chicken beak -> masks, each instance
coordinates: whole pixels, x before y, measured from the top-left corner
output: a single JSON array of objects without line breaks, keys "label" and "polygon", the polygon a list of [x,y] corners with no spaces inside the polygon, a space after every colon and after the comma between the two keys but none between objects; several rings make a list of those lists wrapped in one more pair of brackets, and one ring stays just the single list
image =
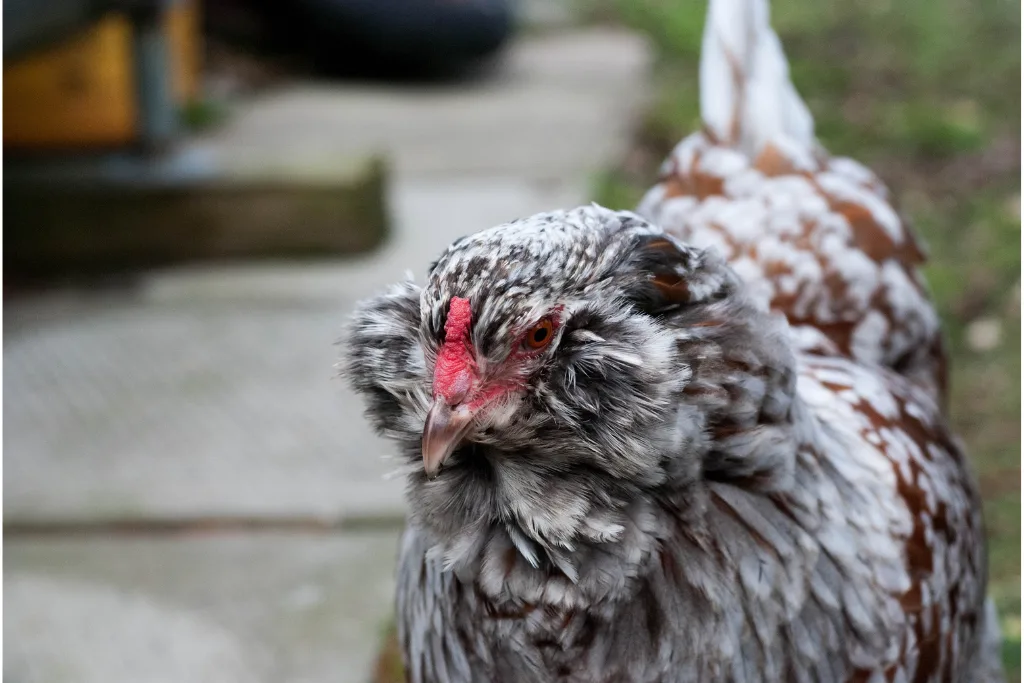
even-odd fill
[{"label": "chicken beak", "polygon": [[434,401],[427,415],[424,426],[421,444],[424,470],[429,480],[436,478],[443,464],[458,446],[470,427],[476,412],[462,405],[451,408],[444,399],[439,398]]}]

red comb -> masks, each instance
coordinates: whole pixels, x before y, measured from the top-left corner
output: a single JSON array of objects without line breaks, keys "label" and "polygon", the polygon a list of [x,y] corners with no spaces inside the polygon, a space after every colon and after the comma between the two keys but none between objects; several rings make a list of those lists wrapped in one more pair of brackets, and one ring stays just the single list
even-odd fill
[{"label": "red comb", "polygon": [[471,309],[469,300],[458,297],[452,297],[450,302],[448,316],[445,327],[446,337],[446,343],[461,340],[468,338],[471,320]]},{"label": "red comb", "polygon": [[470,348],[469,337],[471,321],[471,307],[468,299],[453,297],[450,302],[448,316],[445,327],[445,340],[439,352],[435,368],[433,388],[435,395],[439,395],[451,404],[461,402],[470,387],[474,364],[473,357]]}]

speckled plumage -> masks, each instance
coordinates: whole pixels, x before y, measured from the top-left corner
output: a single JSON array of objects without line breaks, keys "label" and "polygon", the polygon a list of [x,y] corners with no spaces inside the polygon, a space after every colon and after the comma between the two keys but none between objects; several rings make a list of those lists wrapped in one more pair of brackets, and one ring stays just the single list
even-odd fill
[{"label": "speckled plumage", "polygon": [[799,344],[804,350],[849,356],[860,362],[885,364],[923,386],[935,397],[945,398],[946,371],[940,324],[918,269],[925,256],[915,237],[888,202],[886,187],[867,169],[851,159],[829,157],[819,150],[813,156],[796,146],[770,143],[753,159],[701,132],[681,141],[663,167],[661,180],[643,199],[637,211],[691,245],[719,250],[748,284],[752,295],[787,316]]},{"label": "speckled plumage", "polygon": [[881,363],[924,387],[941,402],[945,400],[946,372],[941,328],[918,268],[925,258],[921,245],[891,204],[887,187],[867,168],[852,159],[830,156],[814,139],[812,118],[788,77],[788,67],[778,38],[769,25],[767,0],[711,0],[703,44],[701,66],[701,110],[705,126],[679,143],[662,166],[659,181],[642,199],[637,212],[693,246],[717,249],[741,276],[755,297],[786,315],[794,331],[797,346],[805,350],[844,355],[865,363]]},{"label": "speckled plumage", "polygon": [[[1000,681],[995,613],[985,602],[986,560],[979,499],[961,448],[945,423],[938,323],[914,269],[920,253],[867,170],[808,148],[808,118],[794,90],[777,99],[774,124],[739,124],[736,140],[719,139],[730,126],[715,120],[742,87],[711,96],[708,131],[682,142],[639,214],[593,207],[543,214],[482,231],[453,243],[431,268],[425,285],[400,284],[356,311],[346,340],[344,372],[367,403],[367,415],[408,461],[409,526],[401,542],[397,602],[399,635],[409,680],[415,683],[594,681],[637,683],[705,681]],[[768,33],[766,6],[752,0],[713,0],[704,54],[724,56],[736,41],[715,45],[714,28],[744,8],[755,7],[752,35]],[[442,416],[469,415],[439,470],[427,472],[428,433],[439,405]],[[523,335],[548,321],[553,337],[530,347]],[[782,59],[776,40],[751,51],[760,60]],[[777,65],[758,71],[767,80],[789,77]],[[889,251],[877,251],[881,231]]]}]

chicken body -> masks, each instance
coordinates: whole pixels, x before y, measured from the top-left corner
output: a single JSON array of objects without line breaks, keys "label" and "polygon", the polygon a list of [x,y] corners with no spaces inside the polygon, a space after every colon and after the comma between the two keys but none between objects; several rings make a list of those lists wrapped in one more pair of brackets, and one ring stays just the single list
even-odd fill
[{"label": "chicken body", "polygon": [[985,600],[986,560],[980,501],[963,452],[946,425],[940,327],[916,268],[923,257],[910,232],[887,203],[885,190],[868,170],[849,160],[831,159],[813,141],[813,124],[791,85],[763,0],[712,0],[705,37],[702,88],[706,129],[680,144],[636,214],[593,206],[514,221],[456,241],[431,267],[426,285],[400,284],[356,312],[346,344],[345,371],[378,430],[393,439],[406,459],[410,521],[400,552],[397,601],[399,634],[409,681],[420,683],[580,681],[639,683],[706,681],[999,681],[999,640],[994,611]]},{"label": "chicken body", "polygon": [[[979,500],[963,456],[930,392],[890,369],[839,355],[799,351],[783,318],[746,294],[742,281],[713,252],[690,248],[633,214],[590,207],[533,217],[478,233],[453,245],[434,266],[425,288],[402,284],[357,312],[348,346],[349,378],[368,401],[370,418],[409,457],[410,526],[403,540],[398,577],[399,632],[411,681],[719,681],[987,680],[978,672],[997,666],[995,632],[984,602],[986,561]],[[470,407],[484,395],[471,426],[459,435],[440,472],[431,474],[420,465],[432,412],[452,399],[437,394],[439,359],[453,343],[472,357],[467,390],[454,400]],[[555,312],[559,320],[550,344],[525,354],[523,333]],[[461,338],[451,335],[452,300],[467,301],[474,316]]]},{"label": "chicken body", "polygon": [[823,150],[768,143],[753,158],[705,133],[696,133],[680,143],[663,166],[660,182],[647,193],[637,212],[690,245],[717,249],[744,280],[752,297],[787,316],[797,348],[809,352],[850,358],[860,363],[886,366],[914,381],[943,405],[946,392],[946,367],[940,323],[917,267],[925,261],[923,250],[912,232],[889,203],[887,189],[871,171],[852,159],[829,157]]}]

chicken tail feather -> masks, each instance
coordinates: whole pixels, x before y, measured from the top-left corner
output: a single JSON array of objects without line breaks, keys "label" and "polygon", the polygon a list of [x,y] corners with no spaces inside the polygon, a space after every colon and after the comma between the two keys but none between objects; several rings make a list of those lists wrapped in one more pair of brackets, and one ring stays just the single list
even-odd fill
[{"label": "chicken tail feather", "polygon": [[796,146],[809,151],[815,148],[814,123],[809,110],[797,92],[790,78],[788,64],[780,41],[769,22],[769,0],[710,0],[703,37],[700,66],[700,113],[708,132],[719,142],[732,145],[752,159],[770,142],[786,147]]}]

